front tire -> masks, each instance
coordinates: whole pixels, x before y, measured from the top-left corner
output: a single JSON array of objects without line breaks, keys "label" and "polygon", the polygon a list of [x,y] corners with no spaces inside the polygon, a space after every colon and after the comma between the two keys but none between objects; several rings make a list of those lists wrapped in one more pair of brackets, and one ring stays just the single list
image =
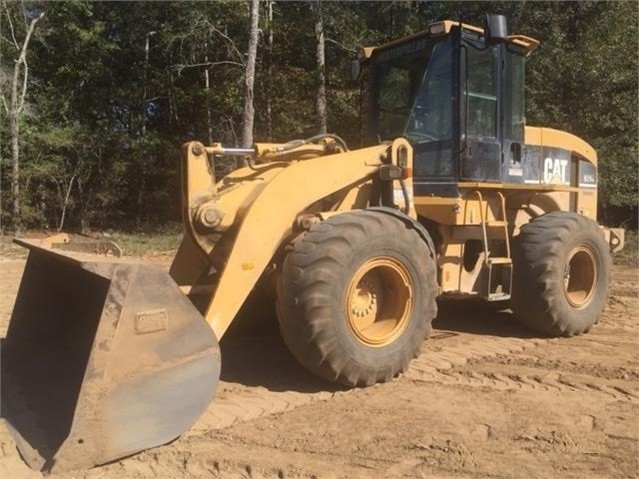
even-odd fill
[{"label": "front tire", "polygon": [[431,323],[437,312],[435,299],[437,292],[435,259],[427,244],[417,232],[397,218],[380,212],[358,211],[340,214],[315,225],[298,240],[284,262],[278,284],[277,310],[283,339],[294,356],[304,367],[323,378],[349,386],[366,386],[389,380],[407,368],[410,361],[419,354],[421,343],[431,333]]},{"label": "front tire", "polygon": [[599,319],[605,305],[610,278],[610,257],[605,240],[596,222],[578,214],[567,212],[552,212],[534,219],[523,227],[515,244],[513,297],[511,304],[516,317],[528,328],[548,336],[572,336],[587,332]]}]

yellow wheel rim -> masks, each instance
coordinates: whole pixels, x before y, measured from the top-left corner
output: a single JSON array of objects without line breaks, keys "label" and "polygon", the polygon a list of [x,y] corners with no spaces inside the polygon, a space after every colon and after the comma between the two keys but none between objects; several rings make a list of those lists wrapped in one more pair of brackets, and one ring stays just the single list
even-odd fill
[{"label": "yellow wheel rim", "polygon": [[597,278],[597,270],[595,256],[593,252],[589,247],[583,246],[577,246],[571,250],[564,271],[564,284],[566,297],[571,306],[578,308],[584,308],[589,304],[594,294]]},{"label": "yellow wheel rim", "polygon": [[401,335],[408,325],[413,309],[413,289],[407,269],[398,261],[389,257],[378,257],[367,261],[358,269],[350,282],[347,293],[345,307],[348,324],[356,338],[365,345],[375,347],[383,347],[393,342]]}]

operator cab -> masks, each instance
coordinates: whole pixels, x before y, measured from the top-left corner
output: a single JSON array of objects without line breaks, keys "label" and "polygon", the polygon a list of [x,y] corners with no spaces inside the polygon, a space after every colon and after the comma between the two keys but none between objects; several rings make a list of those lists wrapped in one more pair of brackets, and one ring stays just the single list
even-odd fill
[{"label": "operator cab", "polygon": [[364,48],[360,54],[360,63],[368,65],[369,112],[368,145],[401,137],[407,137],[414,149],[414,195],[456,195],[457,183],[466,181],[522,183],[521,157],[524,140],[524,59],[539,43],[535,40],[521,36],[507,36],[505,20],[503,16],[488,16],[485,30],[451,21],[434,23],[424,32],[375,48]]}]

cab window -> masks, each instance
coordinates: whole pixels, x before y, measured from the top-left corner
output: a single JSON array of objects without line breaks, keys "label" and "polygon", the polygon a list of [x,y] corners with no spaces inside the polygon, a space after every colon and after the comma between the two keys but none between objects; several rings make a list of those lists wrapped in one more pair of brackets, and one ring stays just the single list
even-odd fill
[{"label": "cab window", "polygon": [[468,77],[466,94],[467,104],[467,136],[479,138],[497,138],[497,89],[496,66],[498,51],[496,46],[479,49],[470,46],[467,50],[467,67]]}]

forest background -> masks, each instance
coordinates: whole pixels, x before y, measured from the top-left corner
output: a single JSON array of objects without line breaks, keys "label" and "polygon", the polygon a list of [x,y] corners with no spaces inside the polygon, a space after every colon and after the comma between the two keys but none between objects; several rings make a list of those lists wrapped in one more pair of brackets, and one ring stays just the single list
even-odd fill
[{"label": "forest background", "polygon": [[[482,26],[485,12],[507,15],[509,31],[540,39],[541,45],[528,59],[526,69],[526,123],[570,131],[593,145],[598,150],[600,170],[600,221],[610,226],[637,227],[638,175],[638,3],[633,1],[605,2],[415,2],[312,1],[120,2],[19,2],[0,2],[0,216],[2,232],[31,228],[82,231],[111,228],[132,231],[155,229],[180,221],[180,146],[189,139],[239,146],[252,140],[283,141],[310,136],[324,129],[342,136],[352,148],[360,145],[360,88],[349,82],[347,70],[359,46],[377,44],[424,29],[428,24],[447,17]],[[246,82],[252,76],[254,121],[245,104]],[[251,37],[256,48],[254,74],[251,70]],[[221,164],[219,174],[230,166]]]}]

